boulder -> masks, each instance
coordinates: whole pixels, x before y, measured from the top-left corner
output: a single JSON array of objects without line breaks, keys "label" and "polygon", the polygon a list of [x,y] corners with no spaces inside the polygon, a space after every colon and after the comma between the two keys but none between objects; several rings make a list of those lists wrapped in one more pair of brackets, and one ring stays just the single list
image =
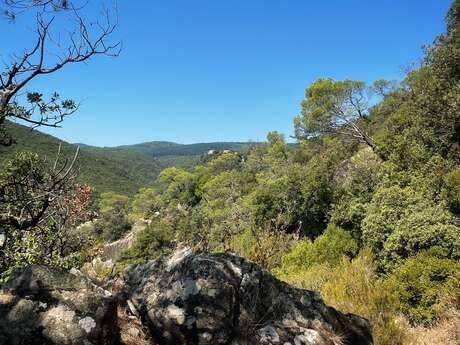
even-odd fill
[{"label": "boulder", "polygon": [[41,266],[31,266],[15,272],[4,288],[6,293],[0,294],[0,344],[7,345],[110,345],[119,344],[119,333],[117,327],[117,299],[106,291],[98,287],[76,270],[69,272],[58,269]]},{"label": "boulder", "polygon": [[0,293],[0,345],[149,345],[220,345],[278,344],[283,345],[372,345],[372,338],[369,322],[355,315],[343,314],[325,305],[318,293],[294,288],[278,280],[252,262],[230,254],[197,254],[188,249],[183,249],[145,264],[129,267],[113,284],[114,295],[96,285],[79,271],[74,269],[69,272],[43,266],[32,266],[16,271],[4,288],[5,293]]},{"label": "boulder", "polygon": [[188,249],[183,249],[169,256],[164,256],[157,260],[141,265],[130,267],[124,272],[126,298],[139,316],[155,341],[160,344],[194,344],[207,345],[230,344],[234,345],[265,344],[296,345],[369,345],[373,343],[369,323],[364,319],[355,315],[341,313],[325,305],[318,293],[294,288],[278,280],[255,264],[244,259],[230,254],[196,254]]}]

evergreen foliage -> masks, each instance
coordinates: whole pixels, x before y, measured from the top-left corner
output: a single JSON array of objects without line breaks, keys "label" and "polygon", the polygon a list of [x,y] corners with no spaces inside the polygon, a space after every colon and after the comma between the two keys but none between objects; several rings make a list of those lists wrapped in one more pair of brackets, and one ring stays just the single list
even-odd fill
[{"label": "evergreen foliage", "polygon": [[[452,315],[452,322],[460,322],[459,284],[460,232],[460,0],[455,0],[447,16],[447,31],[426,48],[423,65],[409,72],[400,83],[379,80],[369,87],[363,81],[320,79],[307,88],[299,116],[293,121],[298,143],[290,146],[279,132],[268,133],[266,142],[241,148],[241,143],[235,144],[235,152],[219,152],[206,155],[192,167],[169,166],[157,175],[152,165],[151,186],[141,189],[132,199],[122,195],[119,187],[99,196],[98,219],[95,223],[96,234],[107,242],[119,239],[130,229],[130,223],[141,218],[149,221],[150,225],[140,233],[134,246],[123,254],[122,263],[140,263],[171,251],[174,247],[187,245],[198,251],[228,251],[247,257],[271,271],[279,278],[299,287],[320,290],[327,303],[343,311],[358,314],[370,319],[378,345],[406,345],[412,342],[404,327],[435,327],[447,315]],[[170,143],[145,143],[135,147],[110,149],[87,148],[87,157],[96,157],[102,151],[113,154],[109,168],[130,157],[139,157],[140,162],[155,155],[170,157],[184,147]],[[52,245],[54,240],[49,231],[43,231],[38,238],[19,239],[2,252],[4,270],[20,261],[35,263],[42,246]],[[184,156],[191,157],[202,153],[203,143],[190,148]],[[21,170],[20,164],[7,163],[6,174]],[[130,169],[143,172],[138,166],[125,169],[127,181],[134,174]],[[0,174],[0,185],[6,181],[5,174]],[[405,326],[401,318],[409,320],[410,324]]]}]

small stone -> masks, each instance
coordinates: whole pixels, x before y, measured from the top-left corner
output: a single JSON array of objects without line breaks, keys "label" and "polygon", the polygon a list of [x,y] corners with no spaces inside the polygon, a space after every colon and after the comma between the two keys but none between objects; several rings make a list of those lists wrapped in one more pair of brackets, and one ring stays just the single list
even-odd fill
[{"label": "small stone", "polygon": [[96,327],[96,323],[94,319],[90,317],[85,317],[79,321],[79,324],[82,329],[84,329],[87,334],[91,333],[92,329]]},{"label": "small stone", "polygon": [[309,345],[311,344],[307,343],[306,337],[303,335],[297,335],[294,340],[294,344],[297,345]]},{"label": "small stone", "polygon": [[260,342],[263,343],[268,343],[272,344],[275,343],[275,344],[280,342],[280,339],[278,334],[276,330],[273,326],[269,325],[268,325],[258,330],[260,331],[258,331],[260,338]]},{"label": "small stone", "polygon": [[313,294],[313,299],[317,302],[321,302],[322,300],[320,293],[316,291],[314,291]]},{"label": "small stone", "polygon": [[319,333],[315,330],[311,329],[309,329],[304,332],[304,334],[305,336],[310,343],[314,343],[314,342],[318,341],[319,337],[320,337]]},{"label": "small stone", "polygon": [[47,307],[47,303],[41,302],[40,300],[39,304],[39,308],[42,309],[46,309]]},{"label": "small stone", "polygon": [[0,233],[0,248],[1,248],[5,245],[6,241],[6,234],[2,233]]},{"label": "small stone", "polygon": [[186,247],[182,249],[175,252],[169,259],[166,265],[166,270],[169,272],[173,268],[179,264],[188,256],[192,254],[192,250],[188,247]]},{"label": "small stone", "polygon": [[127,305],[129,310],[133,315],[138,316],[138,313],[136,308],[133,302],[129,299],[127,301]]},{"label": "small stone", "polygon": [[301,298],[301,303],[306,306],[311,306],[311,299],[308,297],[310,296],[304,295]]},{"label": "small stone", "polygon": [[133,337],[139,337],[140,335],[140,331],[137,329],[133,327],[129,328],[126,332],[128,334]]},{"label": "small stone", "polygon": [[208,289],[206,292],[207,295],[214,298],[215,296],[216,298],[217,290],[215,289]]},{"label": "small stone", "polygon": [[306,329],[308,330],[305,330],[303,335],[297,335],[294,340],[295,345],[313,345],[317,344],[320,337],[318,332],[314,330],[310,329]]},{"label": "small stone", "polygon": [[79,270],[73,267],[73,268],[70,269],[69,273],[75,276],[81,276],[79,277],[83,276],[82,272]]},{"label": "small stone", "polygon": [[196,322],[197,321],[196,317],[192,316],[188,316],[184,324],[187,328],[191,329]]},{"label": "small stone", "polygon": [[166,312],[168,318],[174,321],[178,324],[180,325],[184,324],[185,320],[185,311],[182,309],[174,305],[171,305],[167,307]]},{"label": "small stone", "polygon": [[207,332],[200,334],[199,337],[206,341],[211,341],[213,337],[213,335],[211,333]]},{"label": "small stone", "polygon": [[229,267],[233,272],[234,273],[238,276],[236,277],[240,277],[242,276],[242,272],[241,268],[238,267],[231,262],[230,261],[228,265]]}]

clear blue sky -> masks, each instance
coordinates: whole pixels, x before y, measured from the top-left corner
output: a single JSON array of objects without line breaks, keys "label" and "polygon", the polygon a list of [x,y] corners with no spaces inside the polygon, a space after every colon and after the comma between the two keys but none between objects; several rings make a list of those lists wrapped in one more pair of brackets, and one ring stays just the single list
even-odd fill
[{"label": "clear blue sky", "polygon": [[[400,79],[402,67],[419,59],[422,54],[422,46],[444,30],[443,20],[451,0],[326,0],[167,0],[161,1],[141,0],[135,1],[119,0],[120,22],[116,36],[123,41],[124,48],[120,58],[97,58],[86,65],[73,67],[41,81],[36,85],[49,89],[58,89],[63,95],[84,100],[84,104],[77,114],[67,120],[62,129],[46,131],[65,140],[103,146],[111,146],[157,140],[165,140],[183,143],[218,141],[230,141],[263,140],[269,131],[276,130],[288,135],[292,134],[292,120],[298,113],[305,88],[318,77],[330,77],[338,79],[349,78],[370,81],[381,78]],[[3,54],[14,43],[2,38]]]}]

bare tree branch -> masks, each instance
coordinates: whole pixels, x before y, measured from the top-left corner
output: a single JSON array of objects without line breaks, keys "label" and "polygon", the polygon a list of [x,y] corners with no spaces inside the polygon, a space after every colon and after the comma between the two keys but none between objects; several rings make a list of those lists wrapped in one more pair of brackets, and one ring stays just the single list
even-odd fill
[{"label": "bare tree branch", "polygon": [[[111,43],[111,38],[118,24],[117,11],[116,6],[113,11],[105,10],[99,19],[93,22],[86,20],[82,13],[88,3],[76,5],[75,1],[51,0],[2,0],[5,11],[14,17],[28,11],[35,12],[36,30],[36,42],[34,46],[19,55],[11,55],[11,59],[0,73],[0,127],[4,124],[6,120],[19,120],[29,124],[34,128],[40,126],[59,127],[65,117],[72,115],[80,105],[69,99],[62,99],[57,92],[51,95],[49,100],[45,100],[41,93],[26,90],[27,86],[37,78],[57,72],[68,65],[82,63],[98,55],[118,56],[122,47],[120,42]],[[73,23],[73,28],[68,31],[61,28],[57,21],[62,17]],[[59,34],[59,40],[53,40],[52,28],[56,29]],[[10,140],[4,140],[3,145],[10,143]]]},{"label": "bare tree branch", "polygon": [[61,153],[60,146],[53,167],[49,171],[39,163],[33,162],[32,161],[19,172],[8,177],[0,186],[0,225],[12,227],[17,230],[28,231],[46,221],[54,212],[49,210],[59,205],[59,199],[63,197],[73,188],[76,175],[75,165],[79,154],[79,148],[78,146],[72,160],[69,163],[66,159],[60,168],[58,165],[62,158]]}]

